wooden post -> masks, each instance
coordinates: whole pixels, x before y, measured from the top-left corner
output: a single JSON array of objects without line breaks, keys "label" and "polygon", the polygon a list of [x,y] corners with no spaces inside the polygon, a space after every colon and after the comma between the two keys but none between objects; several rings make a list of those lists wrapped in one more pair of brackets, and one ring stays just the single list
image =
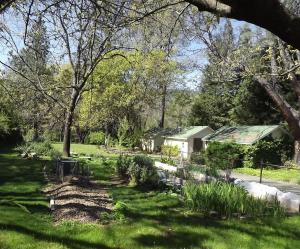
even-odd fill
[{"label": "wooden post", "polygon": [[263,160],[260,160],[260,181],[258,182],[262,183],[262,179],[263,167]]}]

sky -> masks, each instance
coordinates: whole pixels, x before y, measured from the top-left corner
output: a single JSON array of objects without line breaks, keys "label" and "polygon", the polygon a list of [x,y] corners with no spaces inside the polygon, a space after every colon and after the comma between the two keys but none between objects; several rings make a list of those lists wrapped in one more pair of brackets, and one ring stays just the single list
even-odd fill
[{"label": "sky", "polygon": [[[202,75],[202,70],[208,62],[205,51],[205,45],[200,41],[193,41],[186,47],[185,47],[183,53],[181,50],[181,55],[175,58],[180,64],[187,65],[194,65],[194,67],[190,70],[180,79],[185,87],[196,91],[200,84]],[[24,29],[24,23],[19,21],[12,16],[14,15],[2,15],[0,21],[1,26],[1,22],[12,27],[15,33],[15,37],[20,37],[15,39],[16,44],[20,49],[23,45],[22,36]],[[0,44],[0,61],[7,63],[8,59],[9,50],[5,44]],[[231,20],[235,32],[238,33],[239,29],[246,23],[241,21]],[[253,29],[255,29],[255,25],[248,25]],[[6,68],[0,64],[0,69]],[[221,18],[220,24],[224,23]]]}]

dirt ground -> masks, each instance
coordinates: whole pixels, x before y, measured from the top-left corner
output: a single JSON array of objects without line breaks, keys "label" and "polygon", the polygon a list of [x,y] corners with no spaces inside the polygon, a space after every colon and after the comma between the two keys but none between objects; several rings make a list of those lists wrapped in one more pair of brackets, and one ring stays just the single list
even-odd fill
[{"label": "dirt ground", "polygon": [[57,184],[51,183],[50,186],[44,189],[44,193],[50,198],[54,198],[55,203],[52,211],[56,222],[60,222],[66,220],[74,220],[82,222],[100,222],[100,216],[102,212],[111,212],[113,208],[112,200],[109,196],[107,191],[109,186],[99,184],[93,181],[89,181],[84,178],[73,177],[68,181],[61,184]]}]

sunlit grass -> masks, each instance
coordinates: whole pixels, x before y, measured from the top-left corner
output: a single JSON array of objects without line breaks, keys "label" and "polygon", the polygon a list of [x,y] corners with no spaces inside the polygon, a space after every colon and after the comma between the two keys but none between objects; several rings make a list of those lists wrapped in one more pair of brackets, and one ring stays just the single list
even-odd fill
[{"label": "sunlit grass", "polygon": [[[71,151],[79,154],[92,155],[100,155],[106,157],[116,156],[116,155],[108,153],[107,151],[96,145],[84,144],[80,144],[72,143],[71,146]],[[52,143],[52,145],[56,150],[61,151],[63,150],[63,144],[61,143]]]},{"label": "sunlit grass", "polygon": [[[294,169],[263,169],[263,177],[266,178],[282,181],[300,184],[300,170]],[[260,169],[246,168],[239,168],[234,170],[236,172],[260,177]]]},{"label": "sunlit grass", "polygon": [[[300,217],[294,217],[278,220],[273,219],[253,221],[227,220],[208,219],[199,214],[188,211],[175,194],[134,188],[123,186],[114,186],[109,190],[115,201],[119,200],[127,204],[129,209],[125,222],[121,223],[114,222],[108,225],[92,224],[82,224],[75,222],[66,222],[60,225],[54,224],[48,208],[48,201],[40,191],[45,184],[42,173],[42,163],[37,161],[21,159],[11,152],[0,153],[0,199],[11,198],[21,202],[30,210],[29,214],[14,206],[6,205],[0,206],[0,249],[48,248],[55,249],[86,249],[90,248],[105,249],[119,248],[124,249],[149,248],[175,249],[184,248],[210,248],[214,249],[253,248],[277,249],[282,248],[291,249],[300,248]],[[91,167],[95,174],[95,178],[106,183],[115,171],[106,164],[101,163],[101,158],[93,161]]]}]

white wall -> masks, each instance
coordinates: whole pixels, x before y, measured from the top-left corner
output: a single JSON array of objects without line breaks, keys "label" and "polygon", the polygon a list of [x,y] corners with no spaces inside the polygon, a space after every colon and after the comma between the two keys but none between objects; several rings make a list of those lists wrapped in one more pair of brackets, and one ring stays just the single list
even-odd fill
[{"label": "white wall", "polygon": [[178,146],[179,149],[183,155],[183,158],[188,158],[189,156],[189,148],[188,141],[182,140],[178,140],[166,139],[164,142],[165,145]]}]

